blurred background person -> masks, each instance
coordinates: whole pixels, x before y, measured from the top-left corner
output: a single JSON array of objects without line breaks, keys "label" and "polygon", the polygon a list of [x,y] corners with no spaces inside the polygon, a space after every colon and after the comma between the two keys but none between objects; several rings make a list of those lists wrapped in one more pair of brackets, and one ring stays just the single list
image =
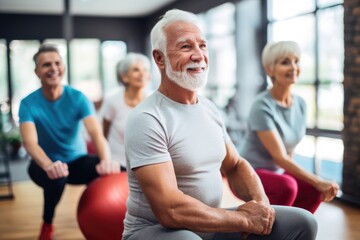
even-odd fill
[{"label": "blurred background person", "polygon": [[[35,72],[41,83],[41,87],[22,99],[19,111],[20,132],[22,137],[24,146],[31,159],[28,170],[31,180],[43,189],[43,221],[38,240],[52,240],[54,229],[53,222],[56,208],[63,194],[66,184],[88,184],[99,176],[120,172],[119,163],[111,160],[111,156],[107,142],[102,133],[100,124],[96,117],[93,105],[85,95],[69,86],[64,86],[61,82],[65,72],[65,67],[56,45],[42,44],[33,58],[35,65]],[[82,132],[85,128],[98,152],[98,156],[88,156]]]},{"label": "blurred background person", "polygon": [[337,183],[325,180],[316,175],[309,172],[300,167],[293,159],[294,150],[297,145],[305,135],[306,129],[306,103],[301,97],[292,93],[291,89],[294,84],[298,82],[300,71],[300,57],[301,53],[298,44],[292,41],[279,41],[281,42],[270,43],[265,46],[262,55],[262,62],[266,72],[273,84],[272,88],[261,93],[257,96],[252,105],[248,121],[248,131],[244,139],[240,151],[241,155],[250,162],[255,169],[261,180],[271,204],[281,205],[294,206],[306,209],[312,213],[314,213],[322,201],[330,201],[335,197],[338,191],[339,187]]},{"label": "blurred background person", "polygon": [[103,131],[104,135],[108,140],[113,160],[118,161],[120,164],[122,170],[126,170],[125,152],[124,145],[124,132],[128,115],[132,109],[148,96],[148,91],[145,90],[150,80],[150,61],[147,56],[139,53],[129,53],[117,64],[116,71],[118,81],[121,85],[117,91],[105,99],[101,110],[101,114],[103,121]]}]

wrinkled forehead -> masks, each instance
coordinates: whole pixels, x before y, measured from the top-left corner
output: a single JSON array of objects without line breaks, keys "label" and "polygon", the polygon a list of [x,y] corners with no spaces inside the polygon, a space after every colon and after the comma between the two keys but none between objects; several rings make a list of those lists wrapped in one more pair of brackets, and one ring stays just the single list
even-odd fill
[{"label": "wrinkled forehead", "polygon": [[38,64],[43,64],[47,62],[58,62],[62,63],[62,59],[59,53],[55,51],[47,51],[39,54],[36,59],[36,66],[40,65]]},{"label": "wrinkled forehead", "polygon": [[168,44],[171,44],[175,42],[177,43],[190,41],[205,42],[206,42],[205,36],[201,30],[197,25],[190,22],[181,21],[177,21],[167,25],[165,29],[165,32]]}]

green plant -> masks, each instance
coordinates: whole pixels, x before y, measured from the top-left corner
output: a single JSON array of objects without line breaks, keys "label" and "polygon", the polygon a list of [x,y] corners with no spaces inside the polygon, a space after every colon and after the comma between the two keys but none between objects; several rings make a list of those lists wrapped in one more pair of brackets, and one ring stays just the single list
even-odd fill
[{"label": "green plant", "polygon": [[6,132],[1,131],[0,134],[0,148],[3,150],[9,151],[10,156],[12,157],[16,157],[21,146],[22,141],[20,133],[18,127],[14,126],[10,131]]}]

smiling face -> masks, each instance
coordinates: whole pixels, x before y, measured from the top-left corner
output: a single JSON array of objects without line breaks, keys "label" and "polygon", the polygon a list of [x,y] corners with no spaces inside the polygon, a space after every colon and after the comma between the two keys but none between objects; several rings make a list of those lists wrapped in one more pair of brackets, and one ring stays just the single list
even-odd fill
[{"label": "smiling face", "polygon": [[297,55],[291,54],[277,59],[272,69],[271,68],[267,68],[267,72],[268,74],[271,78],[274,84],[282,84],[280,85],[287,84],[293,84],[297,82],[298,82],[298,78],[300,73],[300,69],[299,58]]},{"label": "smiling face", "polygon": [[125,83],[127,87],[142,88],[143,88],[149,83],[150,79],[150,74],[147,68],[143,62],[139,60],[132,64],[127,72],[127,73],[122,75],[123,82]]},{"label": "smiling face", "polygon": [[208,52],[206,43],[200,30],[196,25],[188,22],[175,22],[168,25],[165,29],[167,40],[167,54],[165,54],[165,72],[168,78],[181,87],[191,91],[194,91],[206,84],[208,71]]},{"label": "smiling face", "polygon": [[57,86],[60,85],[64,74],[64,66],[62,62],[62,60],[60,56],[57,52],[49,51],[51,52],[44,52],[40,54],[37,58],[35,72],[38,77],[41,81],[42,86],[47,87]]}]

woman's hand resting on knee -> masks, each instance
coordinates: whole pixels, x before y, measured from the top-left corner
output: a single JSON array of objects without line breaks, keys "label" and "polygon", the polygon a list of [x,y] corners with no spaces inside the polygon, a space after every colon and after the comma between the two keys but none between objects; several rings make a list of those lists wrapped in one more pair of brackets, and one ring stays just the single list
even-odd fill
[{"label": "woman's hand resting on knee", "polygon": [[316,187],[322,194],[322,201],[328,202],[329,201],[336,197],[337,194],[339,189],[339,185],[337,183],[330,181],[323,180],[318,184],[317,183]]},{"label": "woman's hand resting on knee", "polygon": [[109,160],[102,160],[104,161],[100,161],[100,163],[96,165],[96,171],[97,171],[99,175],[105,175],[109,174],[118,173],[120,172],[120,164],[117,162]]}]

